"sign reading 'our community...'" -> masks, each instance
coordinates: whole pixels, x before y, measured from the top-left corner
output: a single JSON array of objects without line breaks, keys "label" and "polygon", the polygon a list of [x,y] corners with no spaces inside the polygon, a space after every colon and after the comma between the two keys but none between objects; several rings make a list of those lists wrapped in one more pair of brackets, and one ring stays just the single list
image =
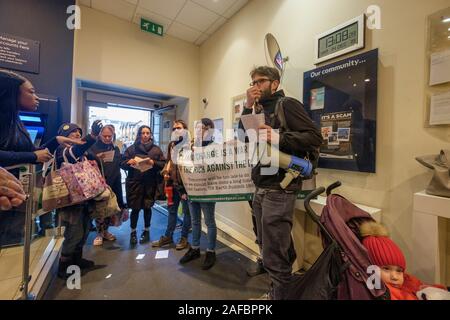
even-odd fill
[{"label": "sign reading 'our community...'", "polygon": [[40,42],[28,39],[18,37],[2,33],[0,33],[0,68],[3,68],[39,74],[40,52]]},{"label": "sign reading 'our community...'", "polygon": [[164,29],[163,31],[163,26],[145,19],[143,18],[141,18],[141,30],[152,33],[154,34],[162,37],[163,35]]}]

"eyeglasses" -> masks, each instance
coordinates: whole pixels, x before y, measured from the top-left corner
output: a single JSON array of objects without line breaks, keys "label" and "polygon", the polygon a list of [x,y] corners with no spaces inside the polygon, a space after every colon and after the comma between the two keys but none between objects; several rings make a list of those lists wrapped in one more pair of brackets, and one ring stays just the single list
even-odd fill
[{"label": "eyeglasses", "polygon": [[273,82],[273,80],[265,78],[260,79],[256,80],[255,80],[250,83],[249,85],[252,87],[256,85],[260,85],[265,82],[268,81]]}]

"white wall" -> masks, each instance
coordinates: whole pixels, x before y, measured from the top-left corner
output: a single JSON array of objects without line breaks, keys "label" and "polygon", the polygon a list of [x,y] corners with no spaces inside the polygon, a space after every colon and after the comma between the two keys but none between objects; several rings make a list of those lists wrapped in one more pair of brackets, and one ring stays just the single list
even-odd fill
[{"label": "white wall", "polygon": [[[390,230],[393,238],[404,251],[408,261],[411,253],[412,194],[424,189],[431,177],[431,173],[415,162],[414,157],[418,155],[437,153],[441,148],[450,148],[450,128],[424,128],[426,99],[425,92],[427,78],[426,38],[426,19],[428,15],[449,6],[449,0],[374,0],[320,0],[316,1],[302,0],[253,0],[200,48],[200,96],[209,98],[210,104],[203,114],[211,118],[224,118],[227,126],[231,126],[231,98],[244,93],[250,80],[248,74],[254,65],[265,64],[264,45],[264,35],[269,32],[277,37],[284,53],[290,57],[283,88],[291,95],[302,100],[303,72],[314,68],[313,59],[313,37],[364,12],[369,5],[376,4],[382,8],[382,30],[367,31],[367,50],[379,48],[380,57],[379,72],[377,166],[377,174],[357,173],[320,169],[318,183],[325,186],[336,180],[344,182],[339,192],[352,201],[383,209],[383,220]],[[218,206],[219,215],[226,217],[227,223],[252,236],[250,215],[247,204],[225,204]]]},{"label": "white wall", "polygon": [[[101,82],[187,98],[189,99],[189,113],[184,107],[178,112],[182,117],[192,119],[198,118],[200,101],[199,96],[199,47],[169,36],[160,37],[141,31],[139,26],[104,13],[82,6],[81,30],[77,30],[75,34],[74,71],[74,79],[81,79]],[[74,95],[73,102],[72,118],[79,121],[79,98]]]}]

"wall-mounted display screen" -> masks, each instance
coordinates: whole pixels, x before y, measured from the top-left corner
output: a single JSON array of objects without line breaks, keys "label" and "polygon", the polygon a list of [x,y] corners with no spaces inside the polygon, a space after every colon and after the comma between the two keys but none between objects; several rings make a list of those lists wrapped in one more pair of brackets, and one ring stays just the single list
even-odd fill
[{"label": "wall-mounted display screen", "polygon": [[350,25],[331,34],[319,39],[319,58],[321,58],[350,47],[358,43],[358,22],[354,22],[354,23]]},{"label": "wall-mounted display screen", "polygon": [[365,15],[361,14],[360,16],[356,17],[329,30],[320,34],[315,37],[315,63],[318,64],[323,62],[365,47]]},{"label": "wall-mounted display screen", "polygon": [[325,168],[374,173],[376,168],[376,127],[377,91],[378,49],[370,51],[323,67],[308,71],[304,73],[304,84],[303,99],[305,108],[315,123],[320,127],[323,138],[323,143],[320,149],[319,167]]}]

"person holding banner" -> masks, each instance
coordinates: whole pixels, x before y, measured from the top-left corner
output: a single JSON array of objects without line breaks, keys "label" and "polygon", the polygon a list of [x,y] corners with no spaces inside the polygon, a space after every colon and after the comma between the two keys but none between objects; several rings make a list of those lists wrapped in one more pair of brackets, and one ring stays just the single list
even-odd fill
[{"label": "person holding banner", "polygon": [[189,205],[187,199],[187,193],[183,185],[176,159],[178,150],[187,144],[189,146],[190,141],[186,123],[182,120],[174,120],[173,130],[170,143],[168,147],[167,163],[161,173],[163,175],[168,196],[168,220],[166,232],[160,239],[152,243],[152,247],[162,247],[173,243],[173,234],[175,230],[177,221],[178,209],[181,202],[184,217],[181,232],[181,237],[176,247],[177,250],[183,250],[189,246],[188,240],[188,236],[191,225],[191,216],[189,210]]},{"label": "person holding banner", "polygon": [[[267,174],[267,170],[259,163],[252,169],[252,179],[256,187],[253,203],[253,213],[256,220],[258,239],[263,265],[269,274],[272,284],[269,292],[262,298],[282,300],[286,293],[287,286],[292,279],[292,266],[296,258],[296,255],[291,234],[293,222],[293,216],[297,194],[301,189],[302,182],[300,178],[294,179],[284,190],[280,184],[284,179],[286,171],[278,167],[275,174]],[[252,81],[247,92],[247,102],[242,116],[252,114],[253,110],[257,113],[264,113],[265,123],[259,127],[259,143],[269,143],[272,147],[290,155],[300,158],[304,158],[310,153],[315,152],[322,143],[322,134],[309,117],[300,102],[294,99],[286,99],[283,90],[278,90],[280,83],[280,74],[277,69],[265,66],[254,68],[250,74]],[[281,122],[276,113],[277,107],[283,99],[282,110],[289,129],[281,128]],[[282,129],[277,133],[273,129]],[[242,121],[239,128],[243,128]]]},{"label": "person holding banner", "polygon": [[[207,227],[208,248],[207,249],[205,259],[202,266],[202,270],[207,270],[213,267],[216,261],[216,255],[215,251],[216,247],[217,229],[215,219],[215,202],[199,202],[189,201],[189,210],[191,214],[192,222],[192,244],[187,253],[181,258],[180,263],[184,264],[196,259],[200,258],[201,216],[201,212],[203,211],[204,216]],[[213,137],[214,122],[210,119],[204,118],[198,122],[195,129],[194,148],[205,147],[213,143],[214,139]]]}]

